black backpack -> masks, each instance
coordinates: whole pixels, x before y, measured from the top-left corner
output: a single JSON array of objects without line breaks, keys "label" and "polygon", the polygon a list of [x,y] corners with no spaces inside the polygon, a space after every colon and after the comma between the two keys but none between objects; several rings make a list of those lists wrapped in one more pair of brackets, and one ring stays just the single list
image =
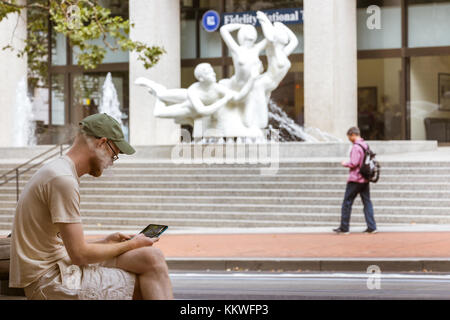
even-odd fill
[{"label": "black backpack", "polygon": [[375,159],[376,154],[371,151],[369,145],[367,149],[365,149],[361,144],[355,143],[363,149],[364,153],[364,158],[359,170],[360,174],[366,179],[370,182],[376,183],[378,181],[380,174],[380,166],[379,162]]}]

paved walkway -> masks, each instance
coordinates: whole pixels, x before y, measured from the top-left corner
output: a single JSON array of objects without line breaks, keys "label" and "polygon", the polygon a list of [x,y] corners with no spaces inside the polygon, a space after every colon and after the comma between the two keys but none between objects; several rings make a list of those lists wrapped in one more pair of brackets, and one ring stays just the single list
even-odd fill
[{"label": "paved walkway", "polygon": [[[156,245],[161,249],[168,258],[199,258],[230,257],[249,258],[450,258],[450,232],[382,232],[375,234],[354,233],[347,235],[339,235],[332,233],[311,233],[269,234],[265,233],[257,234],[252,233],[246,234],[164,234]],[[87,238],[97,238],[98,234]]]}]

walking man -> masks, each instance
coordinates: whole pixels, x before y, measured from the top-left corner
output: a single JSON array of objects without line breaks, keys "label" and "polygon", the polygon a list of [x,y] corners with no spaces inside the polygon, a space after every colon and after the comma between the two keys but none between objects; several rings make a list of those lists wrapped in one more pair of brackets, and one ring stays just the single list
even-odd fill
[{"label": "walking man", "polygon": [[369,181],[362,176],[359,170],[364,160],[365,150],[367,150],[368,146],[360,135],[360,131],[357,127],[353,127],[348,130],[347,135],[348,138],[353,144],[350,155],[350,162],[343,161],[342,166],[349,168],[350,173],[348,179],[344,198],[341,210],[341,222],[339,227],[333,230],[334,232],[348,234],[349,232],[350,219],[353,202],[357,195],[360,194],[364,208],[364,212],[367,228],[364,232],[373,234],[377,232],[372,203],[370,197],[370,192]]},{"label": "walking man", "polygon": [[165,259],[161,251],[152,245],[159,239],[151,239],[142,234],[133,238],[120,233],[115,233],[98,242],[87,242],[84,237],[80,213],[80,205],[79,178],[85,174],[97,177],[118,158],[119,153],[132,154],[136,151],[125,141],[120,124],[114,119],[106,114],[94,114],[80,121],[80,129],[71,148],[67,154],[47,164],[37,171],[27,184],[21,194],[17,205],[12,232],[9,287],[24,288],[27,299],[172,299],[172,288]]}]

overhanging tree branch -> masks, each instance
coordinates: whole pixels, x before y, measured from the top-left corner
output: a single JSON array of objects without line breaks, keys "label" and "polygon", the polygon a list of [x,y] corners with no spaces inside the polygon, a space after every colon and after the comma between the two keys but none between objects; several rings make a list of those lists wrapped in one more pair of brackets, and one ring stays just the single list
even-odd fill
[{"label": "overhanging tree branch", "polygon": [[[63,34],[69,41],[70,45],[77,51],[78,64],[87,69],[92,69],[102,62],[108,49],[113,51],[120,50],[137,52],[139,60],[143,62],[145,68],[150,68],[158,62],[161,55],[165,52],[163,48],[156,46],[150,46],[138,41],[133,41],[128,37],[130,26],[130,21],[120,16],[113,16],[110,10],[99,5],[98,0],[29,0],[23,3],[16,0],[0,0],[0,21],[12,13],[20,13],[22,9],[27,9],[27,26],[28,36],[23,50],[17,50],[19,56],[27,55],[30,74],[44,81],[48,71],[47,60],[42,58],[48,55],[48,48],[53,40],[47,38],[49,20],[55,33]],[[103,47],[93,42],[98,39],[102,39]],[[76,9],[76,15],[71,15],[71,9]],[[10,50],[13,46],[7,46]]]}]

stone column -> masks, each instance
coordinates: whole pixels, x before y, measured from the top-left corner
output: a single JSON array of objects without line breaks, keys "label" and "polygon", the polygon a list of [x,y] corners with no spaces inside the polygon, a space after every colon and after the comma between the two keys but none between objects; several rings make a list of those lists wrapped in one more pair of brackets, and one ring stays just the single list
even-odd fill
[{"label": "stone column", "polygon": [[[22,78],[27,76],[27,61],[26,57],[22,58],[18,58],[16,49],[22,49],[24,46],[24,41],[27,37],[26,18],[26,10],[22,10],[21,14],[9,14],[8,17],[0,22],[0,105],[1,112],[0,123],[1,132],[0,137],[0,147],[9,147],[13,146],[13,135],[14,113],[16,102],[16,91],[18,83]],[[9,44],[16,50],[1,50],[5,46]]]},{"label": "stone column", "polygon": [[304,59],[305,109],[305,127],[314,127],[331,134],[342,139],[346,139],[346,132],[349,127],[357,125],[357,59],[356,26],[356,0],[304,0]]},{"label": "stone column", "polygon": [[148,45],[157,45],[162,47],[167,51],[153,68],[146,70],[135,52],[130,54],[130,129],[130,141],[132,145],[156,145],[173,144],[179,141],[180,127],[171,119],[161,119],[153,117],[153,111],[155,100],[146,89],[135,85],[134,81],[139,77],[145,77],[171,88],[179,88],[181,79],[180,56],[180,0],[130,0],[129,8],[130,20],[135,26],[131,28],[130,35],[132,40],[144,42]]}]

